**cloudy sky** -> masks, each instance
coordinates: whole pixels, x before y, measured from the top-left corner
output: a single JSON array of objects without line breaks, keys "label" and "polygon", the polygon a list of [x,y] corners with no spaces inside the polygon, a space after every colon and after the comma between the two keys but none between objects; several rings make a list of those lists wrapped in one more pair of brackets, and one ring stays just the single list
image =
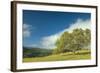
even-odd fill
[{"label": "cloudy sky", "polygon": [[90,22],[91,14],[89,13],[84,13],[68,12],[60,12],[44,11],[23,10],[23,46],[28,47],[34,47],[43,48],[52,49],[56,47],[55,45],[57,38],[58,40],[60,36],[66,31],[72,32],[71,31],[76,28],[80,28],[84,29],[89,28],[90,30],[91,26],[91,20]]}]

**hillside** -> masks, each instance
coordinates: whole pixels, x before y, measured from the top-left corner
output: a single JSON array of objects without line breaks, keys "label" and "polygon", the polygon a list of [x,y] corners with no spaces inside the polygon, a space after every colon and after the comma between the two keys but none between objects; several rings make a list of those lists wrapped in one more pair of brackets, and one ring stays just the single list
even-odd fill
[{"label": "hillside", "polygon": [[23,61],[24,62],[39,62],[52,61],[58,61],[71,60],[86,60],[91,59],[91,54],[90,49],[83,49],[85,50],[80,50],[75,53],[75,55],[73,52],[69,52],[58,54],[53,55],[55,54],[53,54],[48,56],[41,57],[37,57],[33,58],[35,57],[28,58],[24,58]]},{"label": "hillside", "polygon": [[32,57],[38,57],[47,56],[51,54],[52,52],[52,50],[51,49],[47,49],[35,48],[27,47],[23,47],[23,58],[25,58],[29,57],[27,58]]}]

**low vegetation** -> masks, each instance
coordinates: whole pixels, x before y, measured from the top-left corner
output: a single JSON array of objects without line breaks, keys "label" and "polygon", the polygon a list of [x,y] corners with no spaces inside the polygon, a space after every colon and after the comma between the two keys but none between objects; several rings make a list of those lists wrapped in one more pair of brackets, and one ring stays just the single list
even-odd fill
[{"label": "low vegetation", "polygon": [[53,55],[41,57],[37,57],[25,58],[24,57],[23,62],[40,62],[53,61],[59,61],[72,60],[82,60],[91,59],[91,57],[90,50],[81,50],[79,51],[78,51],[74,54],[71,52],[64,53]]}]

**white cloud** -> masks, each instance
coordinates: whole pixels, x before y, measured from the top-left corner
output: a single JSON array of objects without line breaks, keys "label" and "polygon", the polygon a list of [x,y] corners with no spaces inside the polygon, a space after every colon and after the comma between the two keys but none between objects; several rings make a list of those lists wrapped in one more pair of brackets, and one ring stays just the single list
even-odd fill
[{"label": "white cloud", "polygon": [[30,37],[31,33],[31,29],[30,31],[31,25],[25,24],[23,24],[23,37]]},{"label": "white cloud", "polygon": [[78,28],[86,29],[86,28],[90,29],[91,27],[91,21],[89,20],[85,20],[77,19],[77,21],[75,23],[71,24],[71,26],[70,27],[63,30],[59,32],[49,36],[42,37],[40,43],[39,44],[35,44],[39,47],[45,48],[49,49],[56,48],[55,44],[57,39],[66,31],[70,32],[74,31],[72,30]]},{"label": "white cloud", "polygon": [[91,22],[92,21],[88,20],[77,19],[77,21],[76,22],[71,25],[73,26],[71,26],[67,29],[63,30],[66,31],[70,31],[68,32],[74,31],[72,30],[78,28],[87,29],[85,28],[91,29]]},{"label": "white cloud", "polygon": [[59,35],[55,34],[54,35],[43,37],[40,43],[41,43],[41,47],[46,48],[55,48],[55,43],[58,38],[58,36]]}]

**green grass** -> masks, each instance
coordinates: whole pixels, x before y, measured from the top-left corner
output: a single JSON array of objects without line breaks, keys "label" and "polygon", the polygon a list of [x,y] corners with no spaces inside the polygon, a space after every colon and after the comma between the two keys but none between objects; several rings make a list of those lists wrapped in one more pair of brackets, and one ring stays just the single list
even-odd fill
[{"label": "green grass", "polygon": [[90,50],[79,50],[81,51],[77,51],[75,54],[71,52],[64,53],[53,55],[51,55],[43,57],[39,57],[25,58],[23,60],[23,62],[39,62],[52,61],[58,61],[71,60],[80,60],[91,59],[91,55]]}]

